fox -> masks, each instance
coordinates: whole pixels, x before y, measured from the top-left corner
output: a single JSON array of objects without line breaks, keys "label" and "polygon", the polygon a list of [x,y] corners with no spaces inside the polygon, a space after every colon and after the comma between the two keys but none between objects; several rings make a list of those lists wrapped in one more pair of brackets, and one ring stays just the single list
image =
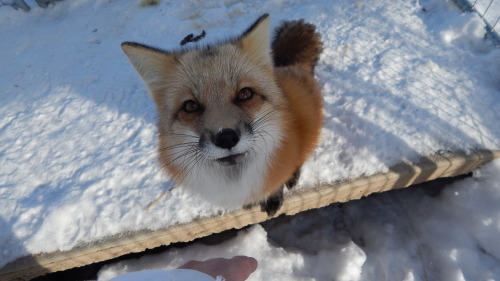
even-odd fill
[{"label": "fox", "polygon": [[314,71],[324,46],[314,25],[300,20],[284,21],[275,30],[272,40],[269,32],[270,14],[263,14],[240,35],[212,44],[190,46],[167,50],[134,42],[122,42],[121,47],[138,74],[143,79],[156,106],[158,118],[158,159],[165,172],[175,181],[177,186],[181,185],[216,205],[227,208],[249,207],[257,205],[271,217],[282,207],[284,187],[293,188],[299,180],[301,167],[313,152],[319,140],[323,119],[323,99]]}]

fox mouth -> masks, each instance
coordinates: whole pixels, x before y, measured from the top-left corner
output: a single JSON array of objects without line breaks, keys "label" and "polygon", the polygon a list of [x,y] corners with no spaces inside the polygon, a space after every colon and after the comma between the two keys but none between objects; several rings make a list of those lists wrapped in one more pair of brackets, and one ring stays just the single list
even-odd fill
[{"label": "fox mouth", "polygon": [[240,154],[236,154],[221,158],[216,159],[216,161],[222,165],[226,166],[230,166],[234,165],[238,163],[245,157],[246,153],[238,153]]}]

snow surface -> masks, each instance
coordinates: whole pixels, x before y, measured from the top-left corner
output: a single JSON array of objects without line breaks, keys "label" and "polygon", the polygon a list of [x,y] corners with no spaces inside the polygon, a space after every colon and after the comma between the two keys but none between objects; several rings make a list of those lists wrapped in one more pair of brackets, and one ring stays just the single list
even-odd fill
[{"label": "snow surface", "polygon": [[[60,2],[46,9],[32,5],[29,14],[3,6],[0,10],[0,266],[23,255],[71,249],[78,244],[130,230],[163,228],[173,224],[216,213],[218,208],[208,204],[182,188],[176,189],[147,213],[144,209],[171,185],[156,163],[156,111],[144,85],[119,47],[122,41],[135,41],[175,49],[188,33],[199,34],[203,28],[208,33],[202,44],[241,33],[262,13],[271,13],[273,27],[283,20],[303,18],[317,26],[325,43],[325,49],[317,68],[317,76],[325,97],[326,117],[320,145],[303,170],[300,185],[304,186],[387,171],[389,166],[402,160],[414,160],[442,149],[500,148],[500,51],[484,40],[484,24],[476,14],[462,14],[451,4],[443,0],[399,1],[300,0],[248,1],[162,1],[158,7],[140,8],[137,1],[73,0]],[[358,268],[368,254],[353,241],[345,251],[349,267]],[[384,234],[377,237],[378,227],[369,228],[370,220],[361,220],[359,227],[365,226],[375,239],[384,239]],[[265,229],[256,225],[248,234],[263,240]],[[324,271],[336,268],[319,263],[320,250],[311,266],[325,266]],[[289,266],[293,267],[294,254],[277,250],[277,255],[291,258]],[[491,217],[492,231],[498,234],[499,217]],[[446,239],[446,243],[461,245],[463,241]],[[391,249],[381,247],[378,253],[390,253]],[[480,210],[484,203],[478,200],[474,204]],[[378,255],[374,245],[370,255]]]},{"label": "snow surface", "polygon": [[497,20],[498,21],[500,17],[500,3],[499,1],[483,0],[474,0],[476,1],[472,2],[474,4],[474,8],[492,27],[496,24],[498,24]]},{"label": "snow surface", "polygon": [[222,278],[219,278],[216,280],[209,275],[192,270],[180,269],[170,270],[172,271],[158,270],[147,270],[132,272],[127,274],[123,274],[112,280],[115,281],[176,281],[188,280],[199,281],[218,281]]},{"label": "snow surface", "polygon": [[388,281],[433,280],[498,280],[500,276],[500,207],[500,159],[474,172],[474,177],[459,181],[446,188],[438,196],[430,196],[422,189],[408,189],[389,192],[342,204],[338,204],[288,217],[282,217],[239,231],[237,237],[215,246],[210,246],[197,243],[184,248],[173,249],[161,254],[145,256],[137,260],[122,261],[103,267],[99,273],[99,280],[108,280],[116,275],[127,272],[154,268],[169,269],[175,268],[190,260],[204,260],[215,257],[229,258],[236,255],[252,256],[260,262],[256,270],[248,280],[340,280],[384,280]]}]

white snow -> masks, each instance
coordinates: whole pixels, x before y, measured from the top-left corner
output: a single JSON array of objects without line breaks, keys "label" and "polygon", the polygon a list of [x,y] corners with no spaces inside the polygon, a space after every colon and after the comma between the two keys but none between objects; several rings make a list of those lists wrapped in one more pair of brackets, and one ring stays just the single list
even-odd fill
[{"label": "white snow", "polygon": [[[144,85],[119,47],[122,41],[135,41],[167,48],[177,48],[180,41],[189,33],[208,32],[202,44],[238,34],[263,13],[271,13],[273,27],[286,19],[302,18],[316,25],[325,43],[325,49],[317,68],[317,76],[325,97],[326,117],[320,145],[303,170],[299,185],[304,186],[387,171],[391,165],[402,160],[414,160],[439,150],[467,150],[473,148],[500,149],[500,51],[484,40],[484,24],[476,14],[462,14],[447,0],[395,1],[304,0],[254,1],[162,1],[158,7],[140,8],[137,1],[74,0],[59,2],[45,10],[33,5],[29,14],[4,6],[0,10],[0,266],[23,255],[72,249],[75,245],[130,230],[161,228],[218,212],[218,207],[211,206],[182,188],[177,188],[148,212],[144,209],[171,185],[156,163],[156,111]],[[271,279],[289,275],[291,280],[328,279],[332,276],[339,280],[373,280],[370,276],[396,280],[423,280],[430,276],[451,280],[498,279],[500,225],[498,188],[500,165],[496,163],[481,170],[481,175],[456,185],[441,197],[431,198],[416,191],[384,196],[296,216],[282,225],[265,224],[240,233],[238,238],[216,247],[195,246],[166,258],[162,264],[173,266],[200,253],[211,256],[251,253],[261,263],[255,278]]]},{"label": "white snow", "polygon": [[[495,24],[498,24],[498,22],[500,15],[498,11],[500,11],[500,2],[496,1],[486,0],[474,0],[476,1],[472,2],[474,5],[473,7],[493,28]],[[499,29],[494,29],[497,30]]]},{"label": "white snow", "polygon": [[137,280],[146,281],[170,281],[185,280],[208,281],[215,281],[215,279],[208,275],[194,270],[177,269],[177,270],[166,271],[164,270],[146,270],[133,272],[116,277],[113,281],[139,281]]},{"label": "white snow", "polygon": [[498,205],[500,198],[500,160],[496,160],[475,172],[474,177],[454,183],[437,196],[431,197],[421,189],[414,189],[385,193],[340,205],[334,205],[288,217],[279,218],[238,232],[237,237],[215,246],[209,246],[197,243],[184,248],[175,248],[161,254],[145,256],[137,260],[122,261],[102,268],[99,274],[99,280],[106,280],[126,272],[153,268],[160,269],[170,269],[175,268],[190,260],[204,260],[216,257],[230,258],[235,255],[245,255],[254,257],[260,262],[257,271],[247,280],[433,280],[497,280],[500,276],[500,244],[498,240],[500,228],[500,211]]}]

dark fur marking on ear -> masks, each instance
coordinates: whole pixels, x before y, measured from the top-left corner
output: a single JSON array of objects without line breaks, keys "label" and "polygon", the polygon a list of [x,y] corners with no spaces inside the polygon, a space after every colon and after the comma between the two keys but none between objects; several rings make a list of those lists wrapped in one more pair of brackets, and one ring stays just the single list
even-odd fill
[{"label": "dark fur marking on ear", "polygon": [[269,17],[269,14],[266,13],[260,17],[245,31],[243,33],[240,37],[241,38],[243,38],[250,33],[264,20]]}]

